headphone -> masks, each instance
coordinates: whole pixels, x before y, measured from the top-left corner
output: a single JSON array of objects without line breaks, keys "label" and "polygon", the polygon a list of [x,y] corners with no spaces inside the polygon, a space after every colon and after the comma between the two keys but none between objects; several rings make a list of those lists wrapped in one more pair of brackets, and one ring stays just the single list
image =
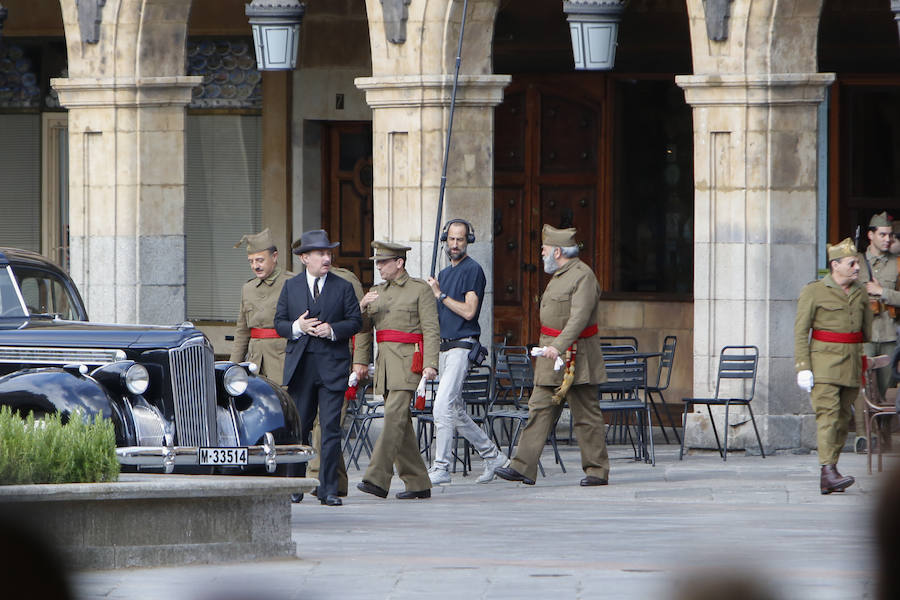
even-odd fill
[{"label": "headphone", "polygon": [[475,234],[474,227],[466,219],[456,218],[447,222],[443,228],[439,237],[439,241],[443,242],[447,241],[449,226],[457,223],[466,225],[466,242],[470,244],[475,242]]}]

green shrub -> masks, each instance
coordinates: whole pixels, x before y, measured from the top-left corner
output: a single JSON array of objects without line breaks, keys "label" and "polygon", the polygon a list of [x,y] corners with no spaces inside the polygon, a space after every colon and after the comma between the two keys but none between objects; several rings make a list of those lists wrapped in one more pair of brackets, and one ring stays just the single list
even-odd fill
[{"label": "green shrub", "polygon": [[118,480],[119,466],[115,452],[115,436],[112,422],[98,415],[92,423],[74,413],[64,425],[59,414],[48,415],[36,421],[32,414],[24,419],[7,407],[1,407],[0,412],[0,485],[42,483],[101,482]]}]

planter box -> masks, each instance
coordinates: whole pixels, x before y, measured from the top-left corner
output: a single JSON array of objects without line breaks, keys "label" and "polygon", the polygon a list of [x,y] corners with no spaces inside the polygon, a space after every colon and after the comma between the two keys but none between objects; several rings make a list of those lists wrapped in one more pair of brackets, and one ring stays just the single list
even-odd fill
[{"label": "planter box", "polygon": [[241,561],[296,556],[295,544],[291,539],[291,493],[300,490],[308,492],[319,483],[314,479],[274,477],[183,475],[123,474],[117,483],[0,486],[0,512],[34,528],[60,556],[68,568],[80,570]]}]

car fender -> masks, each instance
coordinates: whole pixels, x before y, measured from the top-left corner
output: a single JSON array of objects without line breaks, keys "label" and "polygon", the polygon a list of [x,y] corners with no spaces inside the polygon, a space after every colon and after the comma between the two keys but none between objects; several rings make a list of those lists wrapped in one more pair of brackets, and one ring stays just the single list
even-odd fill
[{"label": "car fender", "polygon": [[105,388],[95,380],[81,373],[75,368],[50,368],[25,369],[0,377],[0,406],[7,406],[22,414],[33,412],[39,414],[61,413],[64,422],[77,410],[82,411],[86,418],[93,420],[97,415],[114,420],[117,440],[122,437],[121,422],[121,414],[114,406],[114,401]]},{"label": "car fender", "polygon": [[299,414],[289,394],[281,388],[263,377],[251,375],[245,392],[239,396],[232,398],[239,441],[241,445],[263,444],[265,432],[271,432],[277,444],[296,444],[301,442],[301,434]]}]

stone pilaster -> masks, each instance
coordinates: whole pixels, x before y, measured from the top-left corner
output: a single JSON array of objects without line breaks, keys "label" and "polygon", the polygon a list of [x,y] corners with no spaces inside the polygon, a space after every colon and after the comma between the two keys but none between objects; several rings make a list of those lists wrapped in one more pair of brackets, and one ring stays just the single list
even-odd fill
[{"label": "stone pilaster", "polygon": [[[356,85],[365,91],[367,100],[373,112],[375,238],[404,243],[414,248],[408,258],[408,269],[413,276],[427,277],[430,270],[453,78],[449,75],[388,75],[356,79]],[[492,224],[494,107],[502,101],[502,90],[510,81],[510,77],[501,75],[462,75],[459,82],[450,151],[442,221],[457,217],[469,220],[476,230],[476,242],[470,246],[470,253],[484,268],[488,284],[483,306],[493,306],[492,274],[493,250]],[[492,332],[491,310],[483,310],[481,314],[482,332]],[[446,263],[439,254],[438,271]]]},{"label": "stone pilaster", "polygon": [[[695,214],[694,327],[694,396],[714,395],[718,352],[724,345],[756,345],[760,350],[760,364],[753,406],[766,449],[815,447],[815,427],[808,398],[793,384],[793,324],[799,290],[816,276],[817,130],[817,109],[834,75],[814,73],[758,75],[680,76],[675,79],[683,89],[694,114]],[[743,409],[732,409],[730,417],[730,447],[753,449],[757,446],[749,416]],[[688,427],[687,446],[716,447],[705,413]],[[721,410],[718,423],[721,436]]]},{"label": "stone pilaster", "polygon": [[175,324],[185,319],[184,164],[184,108],[191,99],[191,88],[199,83],[200,77],[173,76],[169,77],[68,78],[51,80],[63,106],[69,108],[69,178],[71,272],[86,299],[91,320],[161,324]]}]

